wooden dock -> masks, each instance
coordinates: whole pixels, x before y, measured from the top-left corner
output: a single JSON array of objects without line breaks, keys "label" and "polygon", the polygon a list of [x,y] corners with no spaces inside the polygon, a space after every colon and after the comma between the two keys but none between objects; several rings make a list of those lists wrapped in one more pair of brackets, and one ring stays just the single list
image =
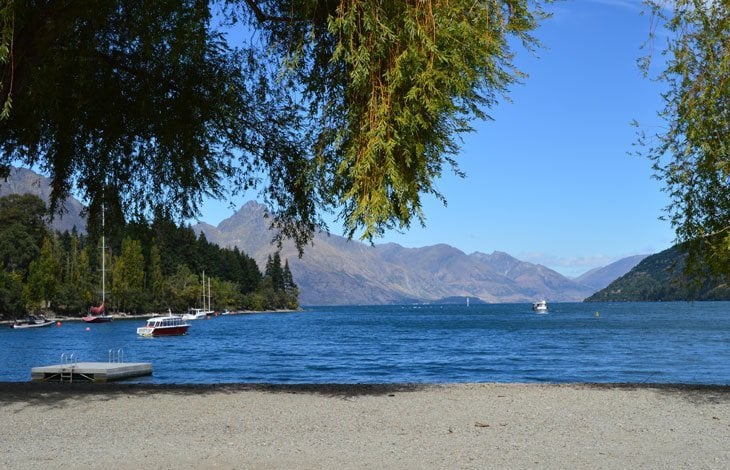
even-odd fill
[{"label": "wooden dock", "polygon": [[88,382],[101,383],[148,375],[152,375],[152,363],[98,362],[79,362],[37,367],[32,367],[31,376],[32,381],[41,382]]}]

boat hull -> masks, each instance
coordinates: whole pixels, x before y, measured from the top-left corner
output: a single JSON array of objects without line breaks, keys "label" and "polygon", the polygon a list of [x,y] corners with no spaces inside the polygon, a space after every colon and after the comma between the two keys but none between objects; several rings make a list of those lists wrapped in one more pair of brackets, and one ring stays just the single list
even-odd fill
[{"label": "boat hull", "polygon": [[113,317],[110,315],[100,315],[96,316],[88,315],[81,318],[87,323],[104,323],[113,321]]},{"label": "boat hull", "polygon": [[11,328],[16,329],[23,329],[34,328],[50,326],[54,322],[49,320],[49,321],[38,323],[29,324],[23,323],[15,323],[10,325]]},{"label": "boat hull", "polygon": [[199,320],[206,319],[209,315],[205,312],[194,312],[196,313],[191,313],[182,315],[182,319],[185,320]]},{"label": "boat hull", "polygon": [[189,326],[178,326],[174,327],[141,327],[137,329],[138,334],[142,336],[150,337],[171,336],[178,336],[187,334]]},{"label": "boat hull", "polygon": [[175,336],[185,335],[191,325],[188,323],[178,315],[173,315],[172,314],[162,317],[154,317],[148,320],[145,326],[139,327],[137,329],[137,334],[146,337]]}]

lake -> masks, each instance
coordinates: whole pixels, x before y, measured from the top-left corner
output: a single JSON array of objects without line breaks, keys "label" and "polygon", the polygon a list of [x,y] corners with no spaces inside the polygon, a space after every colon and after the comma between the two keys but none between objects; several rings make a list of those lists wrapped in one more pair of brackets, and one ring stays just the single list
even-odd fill
[{"label": "lake", "polygon": [[162,338],[142,338],[135,332],[144,320],[118,320],[105,324],[87,324],[75,321],[38,329],[17,330],[0,328],[0,382],[29,381],[31,367],[61,363],[61,354],[74,353],[79,361],[108,361],[110,350],[122,350],[125,362],[152,362],[154,375],[126,381],[157,384],[268,383],[415,383],[518,382],[674,383],[730,385],[730,302],[672,302],[664,303],[551,303],[548,315],[533,314],[530,304],[498,304],[462,306],[375,306],[307,308],[296,313],[271,313],[219,316],[193,322],[187,336]]}]

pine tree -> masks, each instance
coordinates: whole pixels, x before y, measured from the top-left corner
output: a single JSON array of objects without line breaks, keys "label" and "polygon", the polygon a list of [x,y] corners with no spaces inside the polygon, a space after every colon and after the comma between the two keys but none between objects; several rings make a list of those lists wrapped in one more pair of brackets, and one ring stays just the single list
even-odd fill
[{"label": "pine tree", "polygon": [[297,285],[294,281],[287,259],[285,262],[283,273],[284,271],[285,290],[287,297],[288,308],[293,309],[298,308],[298,302],[299,290]]}]

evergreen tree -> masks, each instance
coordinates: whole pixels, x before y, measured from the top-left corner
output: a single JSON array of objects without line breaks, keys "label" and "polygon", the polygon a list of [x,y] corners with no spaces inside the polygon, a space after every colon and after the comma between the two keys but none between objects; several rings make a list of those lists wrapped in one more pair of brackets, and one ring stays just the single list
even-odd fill
[{"label": "evergreen tree", "polygon": [[61,238],[61,242],[62,258],[64,262],[62,281],[58,297],[58,308],[70,312],[78,313],[83,312],[88,304],[86,299],[85,292],[90,290],[89,268],[88,263],[88,257],[85,250],[81,249],[81,241],[78,235],[66,232],[64,237]]},{"label": "evergreen tree", "polygon": [[276,291],[283,291],[285,288],[284,272],[281,263],[281,257],[278,251],[272,256],[268,255],[265,276],[271,279],[272,288]]},{"label": "evergreen tree", "polygon": [[24,315],[25,307],[22,295],[23,291],[22,274],[15,272],[7,272],[0,269],[0,314],[4,317],[17,318]]},{"label": "evergreen tree", "polygon": [[57,246],[54,238],[49,236],[45,238],[38,258],[30,263],[27,282],[24,289],[24,295],[27,305],[32,308],[37,307],[45,309],[50,307],[52,303],[56,298],[61,282],[61,264],[58,257]]},{"label": "evergreen tree", "polygon": [[259,289],[262,279],[262,274],[255,260],[242,253],[240,255],[239,261],[241,268],[241,277],[235,281],[239,283],[242,294],[249,294]]},{"label": "evergreen tree", "polygon": [[285,291],[287,295],[287,301],[289,309],[295,309],[299,306],[298,302],[299,290],[297,285],[294,281],[293,276],[289,267],[288,261],[286,259],[283,272],[284,272]]},{"label": "evergreen tree", "polygon": [[46,210],[44,203],[39,197],[29,194],[21,195],[13,194],[0,198],[0,262],[4,270],[21,272],[25,275],[31,261],[39,255],[44,239],[48,233],[45,220]]},{"label": "evergreen tree", "polygon": [[150,249],[148,278],[148,288],[150,292],[151,300],[151,305],[154,311],[158,311],[162,306],[162,301],[164,293],[164,278],[162,272],[162,265],[160,257],[160,252],[154,241]]},{"label": "evergreen tree", "polygon": [[115,303],[120,310],[125,311],[129,309],[136,311],[141,308],[142,304],[144,279],[144,259],[139,241],[125,238],[122,243],[121,252],[120,256],[114,258],[112,273],[112,288],[111,292]]},{"label": "evergreen tree", "polygon": [[79,298],[74,300],[76,304],[81,306],[75,311],[82,312],[86,312],[87,307],[89,306],[94,298],[94,292],[98,289],[94,283],[95,278],[92,272],[88,246],[86,246],[80,251],[78,263],[79,269]]}]

